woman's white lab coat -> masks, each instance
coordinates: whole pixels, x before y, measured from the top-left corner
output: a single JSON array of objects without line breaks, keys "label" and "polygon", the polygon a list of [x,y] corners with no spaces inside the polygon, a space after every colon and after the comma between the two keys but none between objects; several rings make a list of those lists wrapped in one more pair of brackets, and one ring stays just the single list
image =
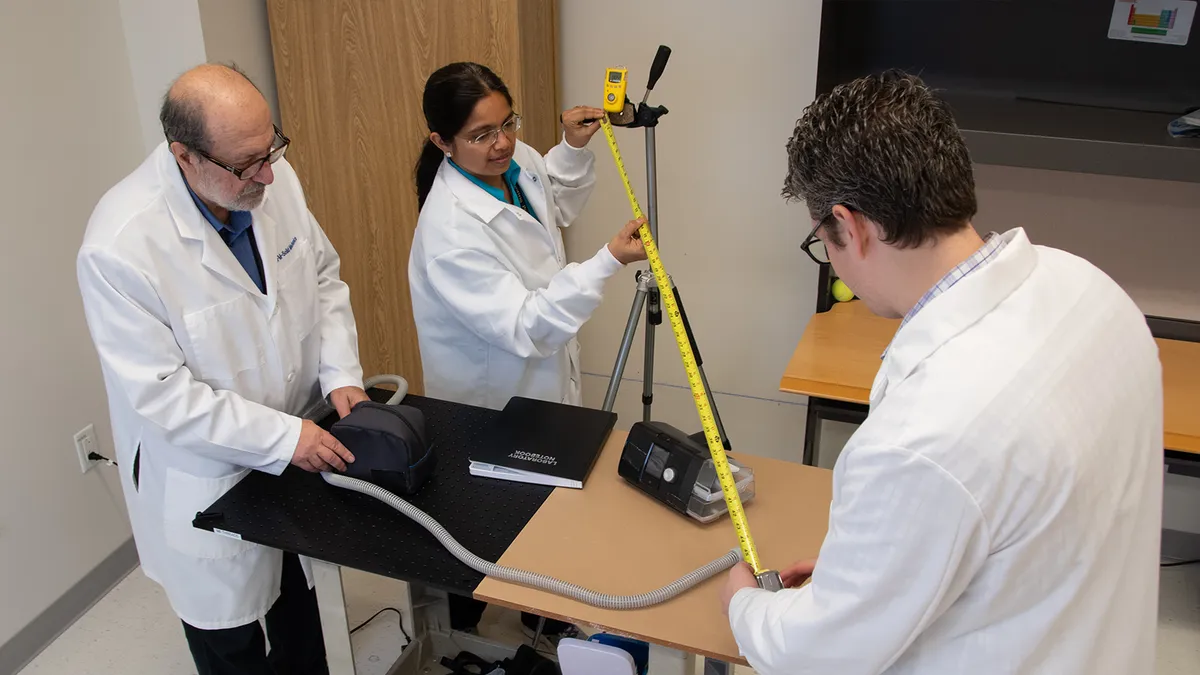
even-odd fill
[{"label": "woman's white lab coat", "polygon": [[346,285],[339,278],[339,257],[309,212],[297,176],[284,159],[274,165],[275,180],[253,217],[253,230],[264,266],[266,293],[260,293],[217,232],[195,206],[166,143],[161,144],[140,167],[105,195],[91,216],[76,266],[88,324],[100,358],[108,395],[117,459],[141,564],[146,575],[163,586],[177,615],[199,629],[217,629],[243,625],[263,617],[278,596],[282,552],[192,527],[192,520],[253,469],[279,474],[288,466],[300,435],[301,420],[294,416],[317,398],[343,386],[362,386],[355,326]]},{"label": "woman's white lab coat", "polygon": [[529,146],[519,141],[513,157],[522,169],[518,183],[541,222],[518,207],[502,202],[468,179],[444,160],[418,220],[409,262],[410,289],[422,360],[426,395],[499,410],[515,395],[572,404],[581,403],[578,332],[600,303],[605,282],[622,267],[605,246],[585,262],[567,264],[560,228],[566,227],[577,217],[595,184],[594,155],[586,149],[575,149],[563,141],[542,158]]},{"label": "woman's white lab coat", "polygon": [[1088,262],[1058,250],[1033,246],[1019,228],[1004,235],[1008,242],[995,259],[933,299],[894,338],[872,389],[870,414],[837,459],[828,532],[809,586],[772,593],[755,589],[739,590],[729,607],[732,631],[750,664],[761,674],[820,673],[855,675],[936,673],[1089,675],[1153,673],[1163,466],[1162,387],[1156,345],[1138,308],[1114,282]]}]

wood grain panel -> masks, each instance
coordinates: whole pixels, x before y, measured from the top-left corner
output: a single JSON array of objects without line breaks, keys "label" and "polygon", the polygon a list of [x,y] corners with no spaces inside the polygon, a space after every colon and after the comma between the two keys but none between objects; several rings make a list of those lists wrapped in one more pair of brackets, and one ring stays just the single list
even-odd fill
[{"label": "wood grain panel", "polygon": [[312,211],[342,257],[342,277],[349,285],[359,332],[362,361],[365,373],[395,372],[409,379],[414,394],[423,392],[420,360],[407,279],[407,263],[418,211],[412,173],[427,131],[421,108],[421,94],[429,73],[451,61],[472,60],[488,65],[506,80],[527,123],[523,136],[543,152],[553,145],[558,135],[555,14],[554,0],[324,0],[320,2],[269,0],[268,7],[282,122],[293,142],[288,157],[300,176]]},{"label": "wood grain panel", "polygon": [[542,40],[520,40],[521,88],[516,95],[524,109],[525,141],[544,154],[560,141],[561,135],[559,116],[562,104],[559,100],[556,68],[547,68],[544,64],[558,62],[557,17],[554,0],[517,0],[519,34],[545,36]]}]

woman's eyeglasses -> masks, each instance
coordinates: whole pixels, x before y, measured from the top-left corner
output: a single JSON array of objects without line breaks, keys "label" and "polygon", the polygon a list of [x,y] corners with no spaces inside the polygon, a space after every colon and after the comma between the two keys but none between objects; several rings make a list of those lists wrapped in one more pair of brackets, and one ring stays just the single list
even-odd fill
[{"label": "woman's eyeglasses", "polygon": [[475,145],[482,145],[490,147],[498,141],[501,132],[511,139],[515,139],[517,131],[521,128],[522,122],[522,117],[518,114],[514,114],[498,128],[492,129],[480,134],[474,138],[466,139],[468,143]]}]

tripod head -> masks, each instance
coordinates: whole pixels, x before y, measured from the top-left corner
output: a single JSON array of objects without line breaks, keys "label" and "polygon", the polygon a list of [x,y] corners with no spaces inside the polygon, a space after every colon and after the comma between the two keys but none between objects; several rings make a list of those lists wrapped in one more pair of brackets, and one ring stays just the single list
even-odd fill
[{"label": "tripod head", "polygon": [[666,65],[672,51],[667,45],[660,45],[650,70],[646,91],[642,100],[636,107],[626,98],[622,112],[610,116],[610,120],[613,125],[630,128],[651,128],[656,127],[660,118],[669,112],[665,106],[652,106],[647,103],[650,94],[665,70]]}]

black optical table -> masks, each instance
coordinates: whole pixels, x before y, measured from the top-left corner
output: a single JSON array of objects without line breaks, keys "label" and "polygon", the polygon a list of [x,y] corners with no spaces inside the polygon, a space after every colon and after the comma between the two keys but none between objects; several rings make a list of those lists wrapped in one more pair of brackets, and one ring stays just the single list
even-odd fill
[{"label": "black optical table", "polygon": [[[341,595],[340,567],[348,567],[469,597],[485,577],[456,560],[424,529],[380,501],[326,484],[321,476],[289,466],[281,476],[252,472],[193,521],[195,527],[211,531],[215,528],[240,536],[244,540],[312,558],[322,607],[322,624],[339,626],[345,623],[344,599]],[[441,523],[465,548],[492,562],[497,561],[553,491],[551,487],[480,478],[469,475],[469,457],[500,412],[408,394],[402,402],[423,411],[438,463],[433,476],[410,501]],[[331,672],[354,672],[348,631],[343,636],[326,634]],[[374,401],[385,401],[393,392],[375,388],[368,393]],[[336,419],[335,413],[319,423],[327,430]]]}]

